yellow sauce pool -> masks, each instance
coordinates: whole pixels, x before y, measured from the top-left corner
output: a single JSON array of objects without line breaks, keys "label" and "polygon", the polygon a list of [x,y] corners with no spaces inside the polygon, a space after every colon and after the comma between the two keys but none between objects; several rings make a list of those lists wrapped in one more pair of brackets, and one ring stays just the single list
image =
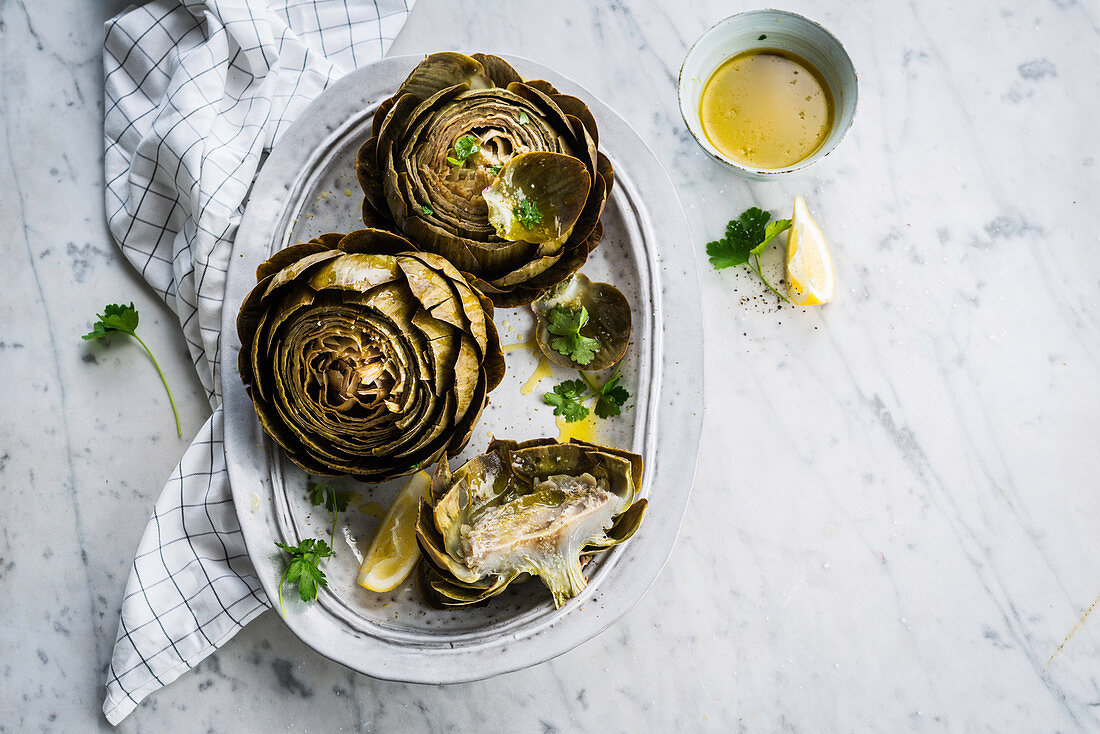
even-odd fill
[{"label": "yellow sauce pool", "polygon": [[825,141],[833,124],[834,106],[829,88],[820,75],[807,61],[788,53],[772,49],[757,49],[733,56],[716,69],[704,86],[700,103],[700,115],[702,127],[709,141],[724,155],[744,165],[765,169],[784,168],[810,157]]},{"label": "yellow sauce pool", "polygon": [[555,418],[555,423],[559,431],[557,439],[560,443],[567,443],[572,437],[587,442],[596,442],[597,435],[599,427],[595,413],[591,413],[579,422],[568,423],[560,416]]}]

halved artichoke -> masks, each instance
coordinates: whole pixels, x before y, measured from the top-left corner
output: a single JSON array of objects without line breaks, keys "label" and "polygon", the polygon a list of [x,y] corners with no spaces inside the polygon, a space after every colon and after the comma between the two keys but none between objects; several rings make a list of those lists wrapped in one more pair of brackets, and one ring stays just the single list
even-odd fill
[{"label": "halved artichoke", "polygon": [[499,384],[505,369],[490,301],[475,290],[444,257],[416,251],[410,241],[390,232],[366,228],[346,235],[330,234],[279,251],[257,269],[258,284],[243,302],[236,325],[242,342],[238,368],[264,430],[282,447],[289,458],[311,474],[350,475],[364,481],[381,481],[410,473],[437,460],[438,456],[462,450],[485,403],[487,394]]},{"label": "halved artichoke", "polygon": [[417,66],[393,96],[382,103],[374,116],[372,137],[359,149],[356,170],[365,195],[363,218],[367,226],[390,228],[408,235],[424,249],[447,257],[499,306],[523,305],[579,269],[603,236],[599,217],[614,180],[611,162],[597,150],[598,130],[588,107],[578,98],[560,93],[545,80],[524,81],[508,63],[494,55],[447,53],[432,54]]},{"label": "halved artichoke", "polygon": [[551,591],[556,607],[583,591],[587,583],[582,567],[591,556],[629,539],[638,528],[647,506],[647,499],[636,499],[642,476],[642,458],[634,453],[573,440],[563,445],[552,439],[538,439],[521,443],[495,439],[486,452],[451,473],[445,456],[441,458],[433,478],[430,500],[422,500],[416,530],[427,567],[421,573],[422,584],[433,602],[444,605],[474,604],[501,593],[513,581],[537,575]]}]

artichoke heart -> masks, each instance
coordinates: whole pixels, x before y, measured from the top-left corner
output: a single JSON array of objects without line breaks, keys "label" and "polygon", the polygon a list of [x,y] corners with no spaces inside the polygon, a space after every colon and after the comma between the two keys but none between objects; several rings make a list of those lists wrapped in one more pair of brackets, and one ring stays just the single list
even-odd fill
[{"label": "artichoke heart", "polygon": [[432,600],[445,605],[472,604],[500,593],[514,580],[528,575],[539,577],[548,588],[558,608],[585,589],[587,581],[582,568],[589,557],[628,539],[637,529],[647,505],[646,499],[635,499],[641,481],[642,457],[628,452],[577,441],[562,445],[549,438],[525,442],[493,441],[486,454],[476,457],[451,474],[444,456],[437,467],[429,500],[422,501],[416,535],[430,567],[428,590]]},{"label": "artichoke heart", "polygon": [[238,368],[263,428],[291,460],[312,474],[349,475],[365,481],[381,481],[411,473],[466,444],[490,392],[503,377],[504,365],[490,301],[476,291],[450,263],[438,255],[417,252],[410,241],[389,232],[367,229],[345,235],[329,234],[279,251],[257,269],[258,283],[243,304],[236,323],[242,344]]},{"label": "artichoke heart", "polygon": [[498,306],[522,306],[578,270],[603,237],[599,218],[614,183],[613,165],[598,149],[598,129],[589,108],[578,98],[562,94],[544,80],[524,81],[508,63],[496,56],[448,52],[429,55],[410,74],[393,96],[381,103],[374,115],[371,136],[357,152],[356,175],[364,192],[363,219],[367,226],[394,230],[417,242],[421,249],[445,256]]}]

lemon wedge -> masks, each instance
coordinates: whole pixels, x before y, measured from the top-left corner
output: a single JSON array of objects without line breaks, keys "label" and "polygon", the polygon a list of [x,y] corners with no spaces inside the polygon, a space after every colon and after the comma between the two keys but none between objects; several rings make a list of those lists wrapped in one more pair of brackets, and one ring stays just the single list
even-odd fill
[{"label": "lemon wedge", "polygon": [[399,492],[383,519],[360,566],[357,578],[358,585],[375,592],[387,592],[397,587],[407,578],[421,557],[415,534],[415,527],[420,499],[426,496],[432,480],[426,472],[421,471],[413,475]]},{"label": "lemon wedge", "polygon": [[797,305],[815,305],[827,303],[833,299],[835,291],[835,283],[831,257],[821,230],[811,217],[802,196],[798,196],[795,200],[791,222],[787,237],[786,275],[790,300]]}]

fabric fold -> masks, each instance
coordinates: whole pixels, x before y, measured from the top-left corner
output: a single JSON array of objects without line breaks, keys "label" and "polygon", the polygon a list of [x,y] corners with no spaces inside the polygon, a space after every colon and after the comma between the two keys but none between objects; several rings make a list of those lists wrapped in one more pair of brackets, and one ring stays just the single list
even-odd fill
[{"label": "fabric fold", "polygon": [[412,4],[410,0],[156,0],[107,21],[104,47],[106,211],[109,227],[123,254],[177,315],[196,370],[213,412],[166,484],[139,545],[127,585],[108,680],[104,713],[113,725],[123,718],[145,697],[209,655],[268,606],[247,556],[233,507],[223,454],[220,378],[222,305],[228,264],[245,200],[265,155],[310,101],[346,72],[381,59],[403,24]]}]

